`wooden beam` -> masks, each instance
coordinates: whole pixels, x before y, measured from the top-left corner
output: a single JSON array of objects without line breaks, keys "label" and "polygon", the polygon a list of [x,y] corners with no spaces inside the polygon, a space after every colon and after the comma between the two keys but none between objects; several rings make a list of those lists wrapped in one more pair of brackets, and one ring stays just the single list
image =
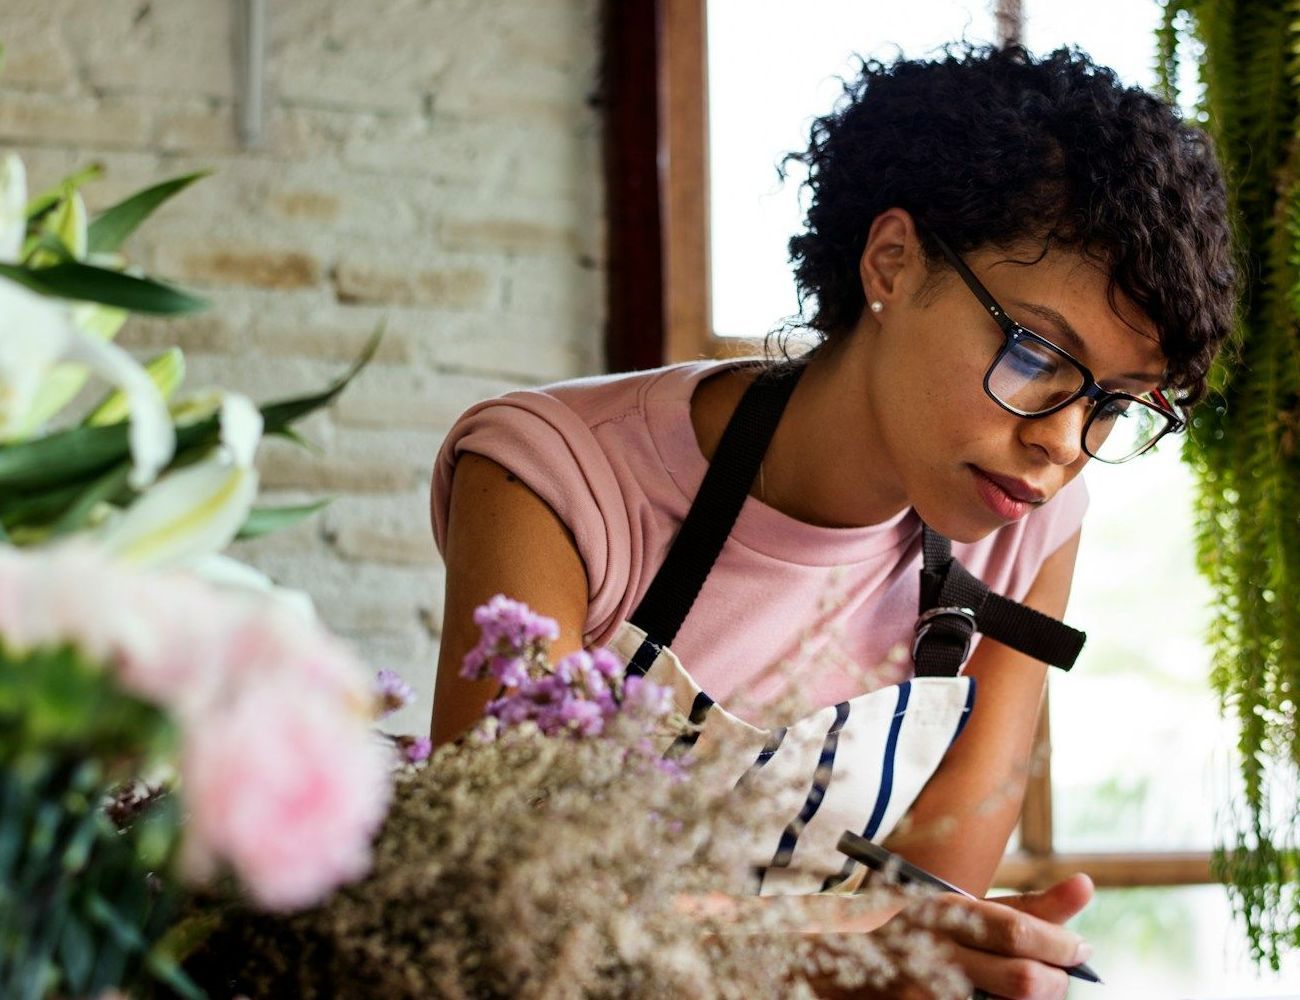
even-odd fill
[{"label": "wooden beam", "polygon": [[1029,856],[1043,857],[1051,855],[1053,850],[1053,810],[1051,772],[1051,753],[1049,695],[1045,689],[1032,749],[1020,824],[1020,851]]},{"label": "wooden beam", "polygon": [[1085,872],[1100,887],[1168,886],[1219,883],[1210,873],[1211,855],[1207,852],[1135,852],[1131,853],[1066,853],[1042,857],[1019,853],[1006,856],[1000,864],[994,880],[994,886],[1024,891],[1041,889],[1077,872]]},{"label": "wooden beam", "polygon": [[664,263],[665,357],[669,362],[708,357],[712,338],[709,245],[708,95],[706,17],[706,0],[661,0],[660,6],[662,142],[660,156]]}]

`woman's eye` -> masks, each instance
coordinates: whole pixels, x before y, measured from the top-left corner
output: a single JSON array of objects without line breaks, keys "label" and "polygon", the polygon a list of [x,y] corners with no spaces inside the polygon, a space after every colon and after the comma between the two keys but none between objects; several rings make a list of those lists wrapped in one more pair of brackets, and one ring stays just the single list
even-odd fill
[{"label": "woman's eye", "polygon": [[1009,359],[1018,375],[1030,379],[1048,379],[1055,375],[1059,367],[1055,360],[1036,351],[1021,347],[1012,349],[1009,353]]},{"label": "woman's eye", "polygon": [[1113,401],[1104,407],[1105,408],[1097,416],[1096,420],[1107,423],[1113,423],[1120,419],[1129,417],[1130,401],[1124,400],[1122,401]]}]

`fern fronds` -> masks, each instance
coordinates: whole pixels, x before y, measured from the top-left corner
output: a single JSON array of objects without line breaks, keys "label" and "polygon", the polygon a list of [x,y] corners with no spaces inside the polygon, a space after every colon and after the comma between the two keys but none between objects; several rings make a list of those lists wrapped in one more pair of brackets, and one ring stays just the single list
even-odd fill
[{"label": "fern fronds", "polygon": [[1245,299],[1233,351],[1225,353],[1210,375],[1208,399],[1193,420],[1185,456],[1197,480],[1196,516],[1198,565],[1217,597],[1209,638],[1213,658],[1212,681],[1225,712],[1235,716],[1245,795],[1216,856],[1215,870],[1228,884],[1257,959],[1278,968],[1283,951],[1300,946],[1300,841],[1292,781],[1300,771],[1300,615],[1300,299],[1300,0],[1169,0],[1156,39],[1162,86],[1171,94],[1178,63],[1178,17],[1190,14],[1189,36],[1204,45],[1200,63],[1205,115],[1225,167],[1246,265]]}]

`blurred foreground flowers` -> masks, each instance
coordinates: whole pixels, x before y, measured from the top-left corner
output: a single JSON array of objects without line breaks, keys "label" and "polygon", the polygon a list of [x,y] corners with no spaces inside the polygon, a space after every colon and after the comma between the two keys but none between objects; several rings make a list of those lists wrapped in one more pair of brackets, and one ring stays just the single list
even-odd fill
[{"label": "blurred foreground flowers", "polygon": [[[92,166],[29,200],[23,163],[11,153],[0,160],[0,995],[7,998],[82,997],[120,986],[133,995],[159,982],[183,996],[203,996],[179,968],[173,923],[184,885],[215,880],[254,906],[282,910],[314,904],[370,867],[370,839],[385,815],[398,753],[372,726],[388,705],[352,654],[318,622],[305,595],[284,592],[255,570],[221,554],[229,542],[292,524],[322,506],[257,508],[256,452],[264,433],[294,436],[293,424],[337,396],[373,353],[375,340],[349,372],[319,393],[260,406],[220,387],[183,394],[184,357],[174,346],[142,365],[112,342],[130,311],[172,315],[204,307],[202,300],[129,269],[119,246],[153,211],[200,176],[176,177],[89,218],[79,188],[100,173]],[[108,384],[97,400],[85,393],[95,376]]]},{"label": "blurred foreground flowers", "polygon": [[0,550],[0,776],[5,804],[0,831],[6,849],[0,861],[0,983],[7,997],[41,996],[51,986],[75,995],[119,981],[97,979],[94,970],[118,933],[130,937],[117,960],[120,975],[142,964],[175,979],[174,960],[147,938],[168,926],[173,873],[195,882],[228,870],[255,905],[278,909],[311,905],[368,868],[370,839],[385,814],[395,757],[392,746],[372,731],[377,695],[360,664],[314,620],[245,593],[219,590],[187,575],[127,570],[93,548],[72,545],[49,552]]}]

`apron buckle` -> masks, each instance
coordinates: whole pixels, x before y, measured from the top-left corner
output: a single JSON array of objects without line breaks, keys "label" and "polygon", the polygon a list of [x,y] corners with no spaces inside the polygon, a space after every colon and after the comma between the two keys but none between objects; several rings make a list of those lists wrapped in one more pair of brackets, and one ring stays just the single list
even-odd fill
[{"label": "apron buckle", "polygon": [[[968,607],[947,606],[928,609],[920,614],[915,625],[915,636],[912,647],[912,661],[917,662],[922,644],[930,632],[936,625],[948,635],[960,635],[964,644],[958,664],[964,663],[970,652],[973,634],[977,629],[975,611]],[[942,620],[950,618],[956,620],[951,623]]]}]

